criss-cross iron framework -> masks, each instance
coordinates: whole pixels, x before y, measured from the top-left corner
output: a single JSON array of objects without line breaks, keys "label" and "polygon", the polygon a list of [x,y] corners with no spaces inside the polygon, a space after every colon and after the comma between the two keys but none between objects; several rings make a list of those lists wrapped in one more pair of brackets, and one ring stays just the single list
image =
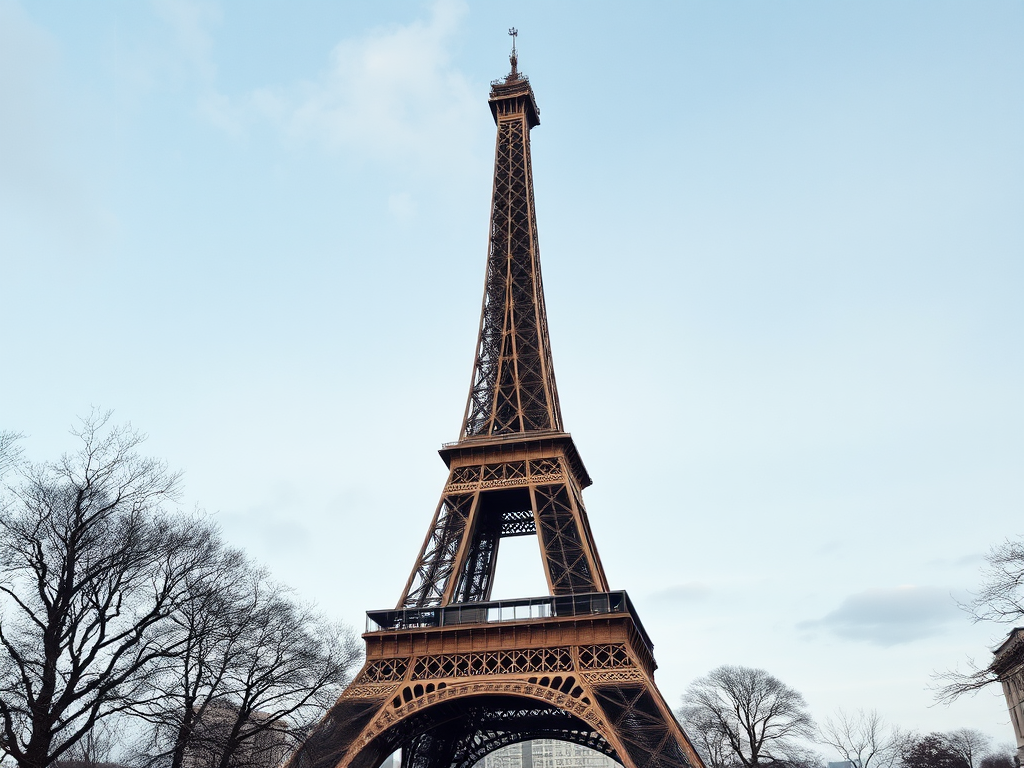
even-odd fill
[{"label": "criss-cross iron framework", "polygon": [[[451,471],[421,550],[395,610],[369,611],[365,666],[288,764],[293,768],[377,768],[387,755],[401,748],[403,768],[468,768],[494,749],[534,738],[555,738],[584,745],[611,756],[628,768],[704,768],[655,685],[653,647],[625,592],[610,592],[582,502],[582,490],[592,483],[571,437],[563,428],[555,382],[541,276],[530,152],[530,130],[539,124],[540,113],[529,80],[518,72],[514,43],[509,76],[492,84],[489,103],[497,130],[486,280],[475,363],[460,439],[439,452]],[[536,535],[549,591],[548,597],[492,602],[490,597],[500,541],[507,536]]]}]

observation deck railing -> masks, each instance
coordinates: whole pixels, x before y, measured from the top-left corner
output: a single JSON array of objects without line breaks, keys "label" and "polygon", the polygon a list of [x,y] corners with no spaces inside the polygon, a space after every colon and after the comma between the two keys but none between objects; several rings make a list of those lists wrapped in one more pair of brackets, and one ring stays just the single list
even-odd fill
[{"label": "observation deck railing", "polygon": [[541,619],[619,614],[628,614],[649,651],[653,646],[625,590],[605,593],[590,593],[483,602],[470,602],[432,607],[369,611],[366,615],[366,632],[370,633],[464,625],[528,621]]},{"label": "observation deck railing", "polygon": [[557,429],[535,429],[522,432],[510,432],[506,433],[463,436],[459,440],[442,443],[442,449],[447,450],[456,448],[471,447],[476,443],[502,443],[522,441],[535,441],[540,439],[556,437],[571,437],[570,433]]}]

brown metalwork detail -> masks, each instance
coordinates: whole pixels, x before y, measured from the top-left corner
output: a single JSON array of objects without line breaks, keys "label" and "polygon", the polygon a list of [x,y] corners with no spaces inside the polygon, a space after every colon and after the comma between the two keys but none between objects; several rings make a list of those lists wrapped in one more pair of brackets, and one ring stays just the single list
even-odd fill
[{"label": "brown metalwork detail", "polygon": [[501,514],[487,514],[480,511],[470,541],[468,554],[451,602],[459,603],[485,601],[489,599],[491,585],[496,565],[498,544],[501,536],[502,518]]},{"label": "brown metalwork detail", "polygon": [[625,646],[621,644],[606,644],[602,645],[592,645],[580,647],[579,652],[580,667],[584,669],[601,669],[634,666]]},{"label": "brown metalwork detail", "polygon": [[440,604],[447,584],[456,566],[456,557],[463,539],[474,496],[470,495],[453,495],[444,497],[432,528],[410,580],[406,595],[400,603],[400,607],[423,607]]},{"label": "brown metalwork detail", "polygon": [[574,512],[566,485],[536,486],[536,513],[539,524],[543,551],[553,594],[559,595],[602,591],[602,585],[596,581],[590,567],[576,516]]},{"label": "brown metalwork detail", "polygon": [[456,768],[469,768],[488,754],[504,746],[528,740],[543,738],[567,741],[585,746],[614,758],[616,752],[598,731],[572,714],[539,702],[521,701],[514,704],[496,707],[472,706],[465,714],[465,727],[461,732],[433,733],[413,740],[412,745],[403,756],[408,755],[408,768],[423,768],[440,765]]},{"label": "brown metalwork detail", "polygon": [[466,532],[468,543],[463,545],[467,552],[460,566],[459,576],[451,601],[457,603],[484,601],[489,599],[497,558],[498,547],[501,537],[528,535],[536,533],[536,524],[529,491],[524,488],[510,488],[479,493],[470,529]]},{"label": "brown metalwork detail", "polygon": [[505,512],[502,517],[501,534],[501,538],[525,535],[531,535],[536,533],[536,528],[534,516],[531,509],[524,510]]},{"label": "brown metalwork detail", "polygon": [[453,469],[450,480],[446,488],[446,493],[462,493],[480,490],[525,486],[530,483],[549,482],[562,480],[564,476],[560,464],[556,458],[511,462],[493,464],[464,466]]},{"label": "brown metalwork detail", "polygon": [[565,710],[547,700],[556,694],[536,690],[533,685],[512,684],[477,684],[456,689],[451,696],[439,694],[412,702],[399,711],[385,710],[365,729],[341,764],[360,765],[359,757],[367,751],[383,756],[396,746],[403,745],[403,764],[413,768],[428,768],[435,766],[470,768],[475,762],[499,747],[533,738],[557,738],[586,745],[617,759],[616,751],[601,733],[608,725],[593,707]]},{"label": "brown metalwork detail", "polygon": [[424,696],[430,697],[430,702],[434,701],[432,694],[436,691],[444,690],[448,684],[444,682],[437,683],[431,682],[423,683],[418,681],[417,683],[406,685],[401,690],[392,700],[391,705],[394,709],[399,709],[406,703]]},{"label": "brown metalwork detail", "polygon": [[519,99],[527,97],[528,83],[522,95],[495,104],[497,128],[489,253],[476,361],[462,432],[465,437],[563,429],[554,376],[540,268],[529,139],[529,115]]},{"label": "brown metalwork detail", "polygon": [[456,654],[421,657],[414,661],[412,679],[452,678],[488,675],[499,675],[534,672],[548,672],[569,671],[573,669],[572,653],[569,647],[556,647],[552,648],[526,649],[485,653]]},{"label": "brown metalwork detail", "polygon": [[490,481],[503,480],[525,480],[526,476],[526,462],[522,461],[515,461],[492,465],[483,465],[483,479],[484,483]]},{"label": "brown metalwork detail", "polygon": [[626,668],[619,670],[614,670],[584,673],[583,679],[588,685],[597,686],[613,684],[623,682],[643,682],[645,679],[643,672],[636,668]]},{"label": "brown metalwork detail", "polygon": [[348,699],[369,698],[376,699],[385,698],[393,694],[398,688],[398,683],[386,683],[374,684],[372,683],[360,684],[353,683],[346,688],[343,695]]},{"label": "brown metalwork detail", "polygon": [[366,741],[416,711],[443,701],[476,696],[501,694],[528,697],[547,702],[555,707],[596,725],[602,724],[600,715],[594,710],[588,699],[586,703],[569,695],[548,687],[523,681],[482,681],[448,686],[401,703],[399,707],[388,706],[383,709],[365,733]]},{"label": "brown metalwork detail", "polygon": [[488,600],[496,564],[498,543],[500,539],[501,523],[501,515],[480,515],[483,519],[478,520],[473,533],[467,559],[452,601],[459,603],[482,601]]},{"label": "brown metalwork detail", "polygon": [[532,478],[539,479],[540,477],[555,476],[562,476],[562,470],[559,461],[553,458],[543,458],[529,461],[529,471]]},{"label": "brown metalwork detail", "polygon": [[353,682],[357,684],[396,681],[403,679],[408,669],[408,659],[402,658],[376,660],[368,663]]},{"label": "brown metalwork detail", "polygon": [[691,764],[678,737],[682,735],[675,723],[669,722],[646,686],[620,684],[600,688],[595,691],[599,703],[629,755],[634,766],[650,768],[677,768]]},{"label": "brown metalwork detail", "polygon": [[585,690],[577,684],[577,679],[572,675],[563,676],[555,675],[556,676],[531,677],[527,680],[531,684],[535,684],[570,695],[572,698],[579,699],[585,704],[591,704],[590,699],[583,695]]},{"label": "brown metalwork detail", "polygon": [[480,481],[482,465],[472,465],[468,466],[458,467],[452,470],[448,486],[450,488],[457,486],[466,485],[476,486]]}]

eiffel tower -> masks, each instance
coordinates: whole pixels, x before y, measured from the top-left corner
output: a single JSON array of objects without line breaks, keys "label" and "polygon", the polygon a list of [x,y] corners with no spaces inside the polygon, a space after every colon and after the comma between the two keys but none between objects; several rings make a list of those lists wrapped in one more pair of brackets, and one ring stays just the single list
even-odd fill
[{"label": "eiffel tower", "polygon": [[[627,768],[704,768],[656,686],[652,643],[625,591],[610,591],[585,512],[581,491],[592,483],[571,436],[563,428],[553,369],[540,268],[529,139],[541,116],[529,80],[517,70],[514,29],[510,74],[492,83],[489,104],[497,129],[486,280],[473,377],[459,440],[439,450],[450,472],[423,546],[396,609],[367,612],[366,664],[289,762],[290,768],[377,768],[394,750],[401,749],[403,768],[469,768],[493,750],[539,737],[575,742],[608,755]],[[504,537],[536,535],[550,595],[538,598],[490,601],[499,544]]]}]

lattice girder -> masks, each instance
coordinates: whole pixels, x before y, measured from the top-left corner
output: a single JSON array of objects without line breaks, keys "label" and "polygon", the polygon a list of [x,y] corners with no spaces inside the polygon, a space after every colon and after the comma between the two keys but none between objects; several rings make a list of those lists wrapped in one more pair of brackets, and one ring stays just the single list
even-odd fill
[{"label": "lattice girder", "polygon": [[[541,276],[530,150],[532,92],[524,79],[521,90],[502,95],[495,113],[497,128],[487,271],[474,372],[462,432],[464,438],[544,430],[561,431],[561,417],[555,382]],[[529,93],[529,102],[522,97]]]},{"label": "lattice girder", "polygon": [[[338,741],[323,737],[321,724],[289,765],[293,768],[373,768],[399,746],[409,755],[404,768],[466,768],[493,749],[532,738],[561,738],[598,749],[630,768],[703,768],[653,682],[649,654],[630,630],[630,618],[554,620],[533,629],[527,624],[504,628],[440,628],[418,632],[384,632],[367,634],[368,660],[326,720],[328,731],[340,717],[363,713],[372,704],[373,716],[361,716],[362,725],[340,755]],[[584,642],[554,645],[550,639],[574,637]]]},{"label": "lattice girder", "polygon": [[440,713],[434,713],[431,719],[444,723],[409,741],[403,752],[403,763],[406,768],[426,768],[433,765],[445,765],[454,768],[469,768],[488,754],[503,747],[520,742],[539,738],[558,739],[578,744],[613,757],[616,753],[601,735],[569,713],[545,703],[530,702],[508,697],[489,697],[485,702],[456,708],[456,717],[446,717]]},{"label": "lattice girder", "polygon": [[460,553],[466,544],[467,523],[471,518],[473,507],[479,499],[479,494],[456,494],[442,496],[416,564],[408,581],[399,605],[420,607],[443,604]]},{"label": "lattice girder", "polygon": [[526,441],[523,447],[512,449],[504,443],[481,447],[453,458],[444,492],[398,608],[419,608],[489,600],[501,539],[506,536],[536,534],[549,592],[552,596],[607,591],[608,587],[583,505],[579,469],[572,463],[571,438],[566,434],[559,440]]}]

